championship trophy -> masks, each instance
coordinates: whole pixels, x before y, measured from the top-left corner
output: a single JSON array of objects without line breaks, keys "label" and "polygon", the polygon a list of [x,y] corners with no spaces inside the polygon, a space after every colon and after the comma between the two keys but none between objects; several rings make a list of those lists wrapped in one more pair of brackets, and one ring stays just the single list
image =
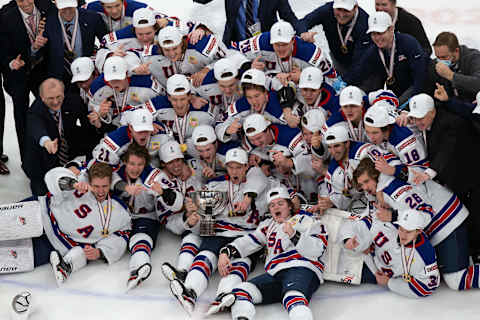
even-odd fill
[{"label": "championship trophy", "polygon": [[221,214],[224,210],[228,204],[228,197],[227,192],[221,191],[215,191],[204,190],[200,191],[189,192],[189,196],[198,209],[197,213],[201,216],[200,225],[200,236],[215,236],[215,216]]}]

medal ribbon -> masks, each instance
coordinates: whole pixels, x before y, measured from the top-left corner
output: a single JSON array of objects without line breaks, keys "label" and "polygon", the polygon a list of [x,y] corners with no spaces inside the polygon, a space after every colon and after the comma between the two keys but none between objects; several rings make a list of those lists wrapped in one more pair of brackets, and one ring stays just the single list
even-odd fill
[{"label": "medal ribbon", "polygon": [[402,265],[404,273],[404,279],[407,281],[409,281],[409,275],[412,263],[413,263],[413,259],[415,250],[415,239],[413,242],[412,250],[409,257],[407,259],[405,252],[405,248],[403,244],[401,245]]},{"label": "medal ribbon", "polygon": [[68,36],[62,19],[60,15],[58,12],[58,16],[60,24],[62,30],[65,43],[67,47],[70,52],[74,52],[75,41],[76,39],[78,28],[78,11],[77,9],[75,13],[74,24],[74,28],[71,39],[71,42],[68,41]]},{"label": "medal ribbon", "polygon": [[234,187],[233,183],[229,180],[228,183],[228,193],[230,212],[233,213],[234,209],[233,205],[234,195]]},{"label": "medal ribbon", "polygon": [[342,46],[346,48],[348,39],[353,31],[353,29],[356,23],[358,18],[359,12],[358,8],[357,8],[354,16],[352,22],[351,22],[346,34],[345,38],[343,38],[341,31],[341,29],[339,24],[337,21],[337,30]]},{"label": "medal ribbon", "polygon": [[[125,15],[125,7],[126,6],[122,5],[122,11],[120,19],[120,28],[124,27],[123,26],[123,19]],[[109,16],[107,16],[108,20],[109,27],[109,31],[111,32],[115,31],[113,29],[113,19]]]},{"label": "medal ribbon", "polygon": [[188,111],[183,117],[183,121],[181,126],[180,123],[180,119],[176,114],[175,117],[175,124],[178,135],[179,136],[180,144],[184,144],[185,140],[186,133],[188,120],[187,120],[189,113]]},{"label": "medal ribbon", "polygon": [[129,93],[129,87],[127,87],[124,92],[121,103],[118,102],[120,102],[119,95],[114,89],[113,91],[114,97],[118,114],[120,117],[120,119],[127,101]]},{"label": "medal ribbon", "polygon": [[386,71],[387,75],[387,79],[389,79],[393,77],[394,64],[394,60],[395,54],[396,45],[395,36],[393,39],[392,49],[391,47],[390,62],[389,67],[387,67],[384,54],[382,50],[379,47],[378,49],[379,55],[382,62]]},{"label": "medal ribbon", "polygon": [[112,210],[112,201],[110,195],[108,195],[107,198],[107,210],[106,215],[104,209],[101,203],[97,201],[97,205],[99,210],[100,220],[102,227],[102,235],[107,237],[108,233],[108,229],[110,222]]}]

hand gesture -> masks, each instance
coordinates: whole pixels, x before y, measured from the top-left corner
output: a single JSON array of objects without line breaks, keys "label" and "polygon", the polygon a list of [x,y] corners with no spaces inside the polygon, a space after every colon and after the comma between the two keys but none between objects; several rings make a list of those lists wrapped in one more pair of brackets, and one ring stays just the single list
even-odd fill
[{"label": "hand gesture", "polygon": [[316,32],[305,32],[300,35],[302,40],[313,43],[315,42],[314,36],[318,33]]},{"label": "hand gesture", "polygon": [[239,119],[236,118],[231,125],[227,128],[226,132],[228,135],[232,135],[236,133],[242,128],[242,124],[241,124]]},{"label": "hand gesture", "polygon": [[435,69],[438,75],[452,82],[454,73],[450,68],[450,67],[441,62],[437,62],[435,66]]},{"label": "hand gesture", "polygon": [[126,53],[124,48],[124,44],[121,44],[114,50],[113,55],[113,56],[117,56],[122,57],[126,56]]},{"label": "hand gesture", "polygon": [[253,154],[249,154],[249,166],[258,166],[259,162],[260,164],[261,158],[257,155]]},{"label": "hand gesture", "polygon": [[149,61],[145,63],[140,65],[133,70],[133,73],[137,75],[150,75],[151,73],[149,68],[152,63],[153,62]]},{"label": "hand gesture", "polygon": [[159,124],[154,122],[153,125],[154,131],[153,129],[152,135],[156,135],[157,134],[161,131],[165,131],[164,127],[163,127]]},{"label": "hand gesture", "polygon": [[106,99],[105,100],[104,99],[100,105],[99,110],[98,114],[99,112],[100,117],[105,117],[109,112],[111,108],[112,104],[112,103],[110,100]]},{"label": "hand gesture", "polygon": [[12,61],[10,65],[12,70],[18,70],[25,66],[25,62],[21,59],[21,54],[20,54],[13,60]]},{"label": "hand gesture", "polygon": [[156,21],[160,28],[161,29],[167,26],[168,24],[168,19],[166,18],[157,18]]},{"label": "hand gesture", "polygon": [[56,140],[50,141],[52,140],[47,140],[44,144],[44,146],[49,154],[54,154],[57,152],[58,148],[58,138],[54,139]]},{"label": "hand gesture", "polygon": [[400,126],[407,126],[409,122],[408,112],[404,111],[402,111],[396,119],[396,124]]},{"label": "hand gesture", "polygon": [[383,155],[380,155],[375,161],[375,168],[382,173],[387,174],[385,175],[393,176],[395,172],[395,168],[394,167],[389,165],[385,159]]},{"label": "hand gesture", "polygon": [[412,170],[413,175],[414,175],[413,179],[413,183],[416,185],[417,185],[421,184],[430,179],[430,177],[427,173],[423,172],[415,171],[417,170]]},{"label": "hand gesture", "polygon": [[215,177],[215,173],[213,169],[206,165],[206,162],[202,170],[202,176],[206,178],[210,179]]},{"label": "hand gesture", "polygon": [[90,186],[87,182],[76,182],[73,186],[75,190],[77,190],[80,194],[84,194],[88,192],[89,191],[91,187]]},{"label": "hand gesture", "polygon": [[128,184],[125,188],[125,190],[128,194],[132,196],[136,196],[140,193],[145,190],[145,187],[141,185],[133,184]]},{"label": "hand gesture", "polygon": [[206,34],[204,30],[200,28],[198,28],[189,33],[188,37],[189,41],[190,44],[194,45],[198,43],[205,35]]},{"label": "hand gesture", "polygon": [[293,128],[297,128],[300,122],[300,117],[296,115],[293,114],[291,110],[289,107],[290,111],[285,112],[287,110],[284,110],[284,114],[285,120],[286,120],[289,127]]},{"label": "hand gesture", "polygon": [[187,212],[188,213],[192,213],[197,211],[198,210],[197,206],[196,206],[191,198],[187,197],[185,199],[185,209]]},{"label": "hand gesture", "polygon": [[252,200],[247,196],[245,196],[243,200],[239,202],[237,202],[233,204],[234,212],[239,213],[244,213],[249,209]]},{"label": "hand gesture", "polygon": [[160,196],[163,194],[163,189],[160,184],[156,181],[152,184],[151,189],[154,191]]},{"label": "hand gesture", "polygon": [[204,68],[191,76],[192,83],[194,87],[199,87],[202,83],[205,77],[209,71],[209,69],[205,67],[206,68]]},{"label": "hand gesture", "polygon": [[286,233],[291,239],[295,233],[295,231],[292,226],[290,222],[289,221],[285,221],[282,225],[282,229],[284,233]]},{"label": "hand gesture", "polygon": [[300,77],[301,73],[301,69],[296,65],[295,64],[292,68],[292,70],[289,74],[289,79],[298,85]]},{"label": "hand gesture", "polygon": [[283,86],[287,86],[290,78],[290,74],[288,73],[278,73],[276,76],[276,78],[280,81]]},{"label": "hand gesture", "polygon": [[290,159],[286,157],[283,153],[284,152],[279,151],[271,150],[273,151],[269,151],[274,155],[272,155],[273,161],[276,166],[280,166],[284,168],[290,168]]},{"label": "hand gesture", "polygon": [[443,85],[441,85],[438,83],[436,83],[436,88],[434,92],[434,97],[438,100],[443,102],[448,101],[449,97]]},{"label": "hand gesture", "polygon": [[190,212],[192,213],[187,213],[187,217],[186,222],[190,228],[194,227],[200,220],[200,216],[195,212]]},{"label": "hand gesture", "polygon": [[99,114],[98,113],[93,111],[88,114],[87,117],[90,123],[97,128],[99,128],[101,127],[101,123]]},{"label": "hand gesture", "polygon": [[321,136],[320,131],[315,131],[312,136],[311,143],[313,148],[317,149],[318,147],[319,149],[322,143],[322,134]]},{"label": "hand gesture", "polygon": [[387,222],[391,222],[392,220],[392,211],[384,205],[382,205],[378,203],[374,203],[374,205],[376,209],[376,216],[380,221]]},{"label": "hand gesture", "polygon": [[389,277],[381,271],[377,270],[375,274],[376,280],[378,285],[385,286],[387,286],[389,279]]},{"label": "hand gesture", "polygon": [[353,250],[359,246],[359,242],[357,240],[357,236],[352,237],[354,238],[350,238],[345,242],[344,247],[349,250]]},{"label": "hand gesture", "polygon": [[232,268],[231,262],[229,258],[226,253],[222,253],[219,255],[218,264],[218,270],[221,276],[223,277],[228,275],[230,271],[231,266]]},{"label": "hand gesture", "polygon": [[264,71],[265,67],[266,67],[264,62],[261,61],[262,57],[263,56],[257,56],[253,61],[251,65],[251,68],[257,69],[263,71]]},{"label": "hand gesture", "polygon": [[198,110],[204,107],[208,102],[207,100],[198,96],[194,95],[192,95],[191,98],[191,103],[194,108],[194,109]]},{"label": "hand gesture", "polygon": [[85,246],[83,249],[84,252],[87,259],[91,261],[96,260],[100,258],[100,250],[89,245],[85,245]]}]

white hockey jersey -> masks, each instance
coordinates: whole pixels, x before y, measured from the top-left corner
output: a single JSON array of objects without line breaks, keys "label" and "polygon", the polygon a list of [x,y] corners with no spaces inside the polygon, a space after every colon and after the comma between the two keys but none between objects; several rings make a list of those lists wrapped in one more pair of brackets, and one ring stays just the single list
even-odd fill
[{"label": "white hockey jersey", "polygon": [[124,112],[134,106],[139,105],[157,96],[166,94],[163,86],[160,85],[158,81],[151,76],[140,76],[134,75],[128,78],[130,84],[124,92],[117,92],[105,81],[103,72],[101,75],[94,80],[90,88],[89,95],[91,97],[89,103],[89,111],[99,112],[100,104],[106,99],[112,102],[112,106],[109,113],[104,117],[100,119],[106,123],[112,123],[112,122],[118,126],[123,125],[122,118]]},{"label": "white hockey jersey", "polygon": [[[207,190],[228,192],[229,204],[223,211],[216,216],[216,220],[214,228],[217,236],[236,237],[252,231],[256,229],[260,221],[260,214],[256,205],[248,208],[247,212],[238,214],[234,212],[233,207],[234,203],[243,201],[245,194],[251,192],[257,195],[255,202],[263,198],[263,194],[266,190],[268,180],[259,167],[252,167],[247,171],[246,181],[239,184],[233,184],[229,179],[228,175],[215,178],[209,181],[205,188]],[[199,224],[196,224],[194,231],[196,232]]]},{"label": "white hockey jersey", "polygon": [[131,225],[130,215],[122,201],[110,196],[100,204],[91,191],[81,195],[77,190],[61,191],[58,187],[59,179],[65,176],[63,168],[55,168],[46,173],[45,180],[50,193],[45,198],[42,218],[46,235],[53,247],[64,256],[72,247],[90,245],[101,250],[109,264],[119,260],[126,251]]},{"label": "white hockey jersey", "polygon": [[328,235],[325,226],[319,222],[315,222],[306,232],[302,233],[296,245],[291,241],[289,235],[283,232],[283,224],[275,222],[272,217],[260,223],[254,232],[236,239],[231,243],[238,251],[243,258],[266,247],[267,255],[265,265],[265,271],[271,275],[274,275],[280,271],[294,267],[304,267],[314,272],[322,283],[325,266],[321,258],[326,249],[328,241]]}]

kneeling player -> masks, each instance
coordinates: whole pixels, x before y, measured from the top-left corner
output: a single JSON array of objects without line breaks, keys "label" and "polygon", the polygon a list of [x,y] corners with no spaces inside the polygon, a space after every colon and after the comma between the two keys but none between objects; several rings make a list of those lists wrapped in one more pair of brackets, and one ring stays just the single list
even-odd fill
[{"label": "kneeling player", "polygon": [[326,249],[328,236],[324,225],[319,222],[315,222],[309,216],[301,214],[291,220],[294,210],[288,191],[285,187],[270,189],[267,196],[269,209],[272,217],[262,222],[254,232],[237,239],[221,249],[218,266],[221,275],[227,274],[232,267],[230,260],[247,256],[267,246],[267,256],[265,267],[266,273],[256,277],[235,287],[223,300],[233,302],[231,307],[232,319],[239,319],[250,320],[255,318],[255,304],[269,304],[277,302],[281,302],[289,314],[290,319],[306,320],[313,319],[313,315],[308,306],[308,302],[323,280],[324,265],[321,258]]}]

